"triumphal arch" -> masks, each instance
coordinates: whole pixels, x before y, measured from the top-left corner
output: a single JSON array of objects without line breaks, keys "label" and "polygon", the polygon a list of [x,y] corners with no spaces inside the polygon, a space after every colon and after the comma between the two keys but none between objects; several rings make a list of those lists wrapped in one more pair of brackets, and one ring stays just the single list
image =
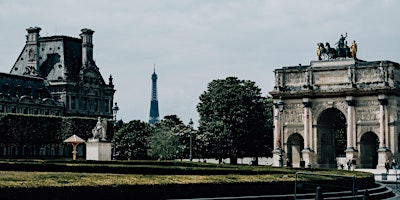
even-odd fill
[{"label": "triumphal arch", "polygon": [[350,159],[356,168],[383,168],[386,160],[400,157],[398,152],[400,147],[399,129],[400,122],[398,118],[400,114],[400,68],[398,63],[384,60],[380,61],[364,61],[356,58],[356,49],[347,48],[347,42],[340,43],[343,37],[339,41],[339,46],[330,53],[327,49],[320,49],[325,46],[318,42],[317,49],[318,59],[310,62],[308,66],[292,66],[275,69],[275,87],[270,93],[274,100],[274,139],[273,166],[282,166],[290,163],[294,167],[311,167],[334,168]]}]

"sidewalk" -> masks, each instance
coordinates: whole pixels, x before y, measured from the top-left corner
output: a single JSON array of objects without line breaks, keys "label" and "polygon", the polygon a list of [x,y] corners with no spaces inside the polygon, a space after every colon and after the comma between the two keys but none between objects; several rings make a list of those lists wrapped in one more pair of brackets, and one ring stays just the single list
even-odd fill
[{"label": "sidewalk", "polygon": [[385,169],[354,169],[357,171],[361,171],[373,173],[374,175],[375,180],[381,182],[385,181],[386,182],[399,182],[400,184],[400,175],[399,170],[396,170],[397,171],[395,174],[395,170],[394,170],[392,169],[389,170],[389,174],[387,174]]},{"label": "sidewalk", "polygon": [[389,174],[386,174],[386,169],[355,169],[356,171],[360,171],[369,172],[374,174],[375,181],[379,182],[386,185],[388,187],[392,189],[392,190],[397,196],[392,199],[398,199],[398,198],[400,195],[400,177],[399,170],[397,170],[397,175],[393,169],[391,169],[389,170]]}]

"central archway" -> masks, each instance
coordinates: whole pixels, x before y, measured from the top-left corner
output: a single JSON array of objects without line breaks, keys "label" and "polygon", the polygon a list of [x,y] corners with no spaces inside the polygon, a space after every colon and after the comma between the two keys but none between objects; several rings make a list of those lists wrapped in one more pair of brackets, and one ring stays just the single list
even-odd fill
[{"label": "central archway", "polygon": [[328,108],[321,113],[318,119],[317,124],[317,149],[318,153],[317,162],[318,167],[325,168],[337,168],[336,157],[345,157],[345,153],[347,141],[346,130],[346,118],[342,112],[335,108]]}]

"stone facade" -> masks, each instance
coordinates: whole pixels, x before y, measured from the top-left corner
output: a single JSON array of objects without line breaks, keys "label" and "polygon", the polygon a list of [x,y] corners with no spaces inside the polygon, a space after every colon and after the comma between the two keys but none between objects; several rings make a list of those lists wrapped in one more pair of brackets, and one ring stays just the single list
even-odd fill
[{"label": "stone facade", "polygon": [[279,166],[287,160],[295,167],[302,165],[306,167],[320,167],[333,168],[345,163],[338,163],[338,160],[350,160],[359,168],[382,168],[386,159],[399,158],[399,124],[398,117],[400,113],[400,68],[398,63],[387,61],[376,61],[368,62],[351,58],[338,58],[340,59],[312,61],[309,66],[302,66],[284,67],[275,70],[275,85],[274,90],[270,92],[276,104],[280,98],[284,103],[284,109],[279,111],[277,105],[274,111],[274,141],[275,147],[273,159],[273,166]]},{"label": "stone facade", "polygon": [[46,82],[46,85],[54,101],[62,103],[64,107],[63,115],[68,116],[78,116],[95,117],[112,118],[112,113],[113,97],[115,92],[111,74],[107,84],[104,80],[93,58],[93,45],[92,41],[94,31],[87,29],[81,29],[80,39],[67,36],[59,36],[41,37],[39,35],[41,28],[37,27],[32,27],[27,29],[27,39],[26,44],[10,72],[10,74],[41,78]]}]

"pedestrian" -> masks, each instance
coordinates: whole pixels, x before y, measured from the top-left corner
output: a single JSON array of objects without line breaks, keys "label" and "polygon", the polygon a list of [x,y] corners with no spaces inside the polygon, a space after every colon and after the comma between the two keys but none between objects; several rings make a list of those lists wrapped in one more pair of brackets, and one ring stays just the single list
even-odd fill
[{"label": "pedestrian", "polygon": [[352,163],[350,159],[349,159],[347,163],[348,170],[350,170]]},{"label": "pedestrian", "polygon": [[385,165],[386,173],[389,174],[389,170],[390,166],[389,159],[387,159],[385,163]]},{"label": "pedestrian", "polygon": [[397,173],[397,169],[396,171],[397,167],[397,164],[395,159],[393,158],[391,165],[393,169],[395,174]]}]

